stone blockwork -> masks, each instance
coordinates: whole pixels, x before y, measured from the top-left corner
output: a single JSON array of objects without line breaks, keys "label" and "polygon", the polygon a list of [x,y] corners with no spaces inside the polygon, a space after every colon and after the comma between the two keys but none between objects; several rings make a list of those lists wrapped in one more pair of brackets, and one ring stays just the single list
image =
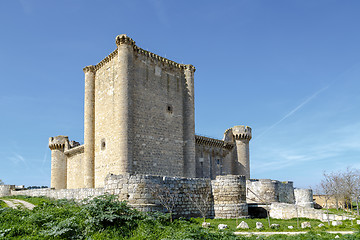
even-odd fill
[{"label": "stone blockwork", "polygon": [[314,208],[313,193],[312,189],[294,189],[295,201],[296,204],[300,206],[310,208]]},{"label": "stone blockwork", "polygon": [[247,189],[247,203],[270,203],[277,202],[295,204],[294,193],[293,182],[289,181],[281,182],[276,180],[266,179],[251,179],[247,181],[246,185]]},{"label": "stone blockwork", "polygon": [[15,191],[11,191],[11,195],[23,195],[35,197],[40,196],[45,196],[50,198],[59,199],[73,199],[79,201],[90,197],[94,197],[99,196],[105,194],[104,189],[105,188],[93,188],[71,189],[60,189],[58,190],[45,188],[43,189],[35,189],[29,190]]},{"label": "stone blockwork", "polygon": [[317,219],[322,221],[333,220],[341,220],[352,219],[348,217],[331,214],[327,215],[325,211],[307,207],[303,207],[295,204],[277,203],[272,203],[270,207],[270,217],[278,219],[290,219],[298,217],[300,218],[304,218]]},{"label": "stone blockwork", "polygon": [[11,195],[11,190],[14,190],[15,189],[15,185],[0,185],[0,197],[7,196]]},{"label": "stone blockwork", "polygon": [[213,193],[214,201],[214,210],[216,218],[233,218],[248,217],[248,206],[246,202],[246,183],[245,176],[233,175],[228,175],[226,176],[217,176],[215,180],[212,180]]},{"label": "stone blockwork", "polygon": [[211,194],[211,181],[208,179],[169,177],[154,176],[137,174],[138,175],[108,175],[105,181],[105,192],[119,196],[119,200],[123,200],[128,201],[130,205],[141,210],[146,211],[158,210],[166,212],[167,210],[164,208],[159,199],[162,197],[169,201],[173,201],[174,206],[173,213],[175,217],[201,217],[199,209],[208,209],[207,217],[213,217],[213,202]]},{"label": "stone blockwork", "polygon": [[217,177],[215,176],[233,174],[233,164],[232,160],[234,145],[233,143],[227,143],[221,140],[206,137],[197,135],[195,136],[196,150],[196,177],[203,178],[207,178],[214,179]]}]

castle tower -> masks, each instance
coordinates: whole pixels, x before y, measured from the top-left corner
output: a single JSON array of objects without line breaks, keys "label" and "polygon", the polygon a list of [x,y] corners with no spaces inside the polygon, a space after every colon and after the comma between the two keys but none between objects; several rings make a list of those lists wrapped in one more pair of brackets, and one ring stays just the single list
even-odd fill
[{"label": "castle tower", "polygon": [[64,150],[69,148],[68,143],[68,137],[66,136],[57,136],[55,137],[50,137],[49,140],[49,147],[51,150],[51,188],[58,189],[66,189],[67,187],[67,161],[66,157],[64,153]]},{"label": "castle tower", "polygon": [[237,175],[244,175],[248,180],[250,177],[250,171],[249,150],[249,141],[250,141],[252,137],[251,128],[247,126],[245,126],[239,125],[241,126],[236,126],[232,128],[232,132],[233,138],[235,142],[236,155],[237,161],[235,161],[236,166],[234,170],[235,170]]},{"label": "castle tower", "polygon": [[95,139],[95,67],[91,65],[84,68],[85,78],[85,86],[84,109],[84,162],[83,166],[84,182],[84,188],[94,188],[94,163],[95,153],[94,149]]}]

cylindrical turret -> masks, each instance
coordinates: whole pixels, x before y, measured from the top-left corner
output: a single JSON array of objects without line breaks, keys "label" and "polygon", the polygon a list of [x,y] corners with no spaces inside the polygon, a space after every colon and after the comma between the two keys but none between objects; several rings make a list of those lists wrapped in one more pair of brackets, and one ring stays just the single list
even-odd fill
[{"label": "cylindrical turret", "polygon": [[95,71],[96,73],[95,67],[91,65],[84,68],[85,78],[85,84],[84,119],[84,162],[83,166],[84,182],[84,188],[94,188],[94,166],[95,144],[94,146],[95,140]]},{"label": "cylindrical turret", "polygon": [[214,208],[215,218],[237,218],[248,217],[248,206],[246,202],[246,181],[244,176],[232,175],[227,175],[223,176],[216,176],[216,179],[211,181],[212,185],[212,191],[214,199]]},{"label": "cylindrical turret", "polygon": [[67,161],[65,153],[64,155],[64,150],[68,148],[68,137],[66,136],[58,136],[54,137],[50,137],[49,140],[49,147],[51,150],[51,188],[58,189],[66,189],[67,187]]},{"label": "cylindrical turret", "polygon": [[236,154],[235,169],[237,175],[244,175],[248,180],[250,177],[250,170],[249,149],[249,141],[250,141],[252,137],[251,128],[247,126],[236,126],[232,128],[232,132],[235,143]]},{"label": "cylindrical turret", "polygon": [[184,72],[185,77],[185,81],[186,87],[185,85],[184,100],[184,125],[183,123],[184,131],[184,174],[185,177],[196,177],[195,154],[195,124],[194,101],[194,77],[195,67],[192,65],[185,65]]},{"label": "cylindrical turret", "polygon": [[133,63],[134,49],[135,41],[129,37],[125,34],[121,34],[116,37],[116,43],[118,50],[118,73],[116,77],[115,81],[117,85],[116,89],[118,89],[118,105],[116,117],[116,122],[118,125],[119,137],[114,145],[116,145],[119,151],[119,159],[121,167],[120,168],[123,173],[132,173],[132,144],[131,133],[132,125],[131,100],[133,96],[131,96],[133,84],[131,80],[133,77]]},{"label": "cylindrical turret", "polygon": [[295,204],[300,206],[310,208],[314,208],[313,196],[313,192],[312,189],[294,189],[295,200]]}]

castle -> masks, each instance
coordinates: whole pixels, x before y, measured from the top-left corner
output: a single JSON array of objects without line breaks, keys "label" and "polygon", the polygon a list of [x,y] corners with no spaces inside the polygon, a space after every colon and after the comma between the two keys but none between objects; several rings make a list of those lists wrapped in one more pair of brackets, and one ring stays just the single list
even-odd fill
[{"label": "castle", "polygon": [[194,78],[195,66],[180,64],[139,48],[131,38],[123,34],[116,37],[117,49],[96,65],[85,67],[84,140],[84,145],[80,145],[74,141],[70,142],[67,136],[50,137],[49,146],[51,150],[51,187],[55,189],[91,188],[104,187],[105,178],[109,173],[117,175],[122,174],[145,174],[165,176],[214,179],[219,175],[244,175],[246,179],[250,179],[249,152],[249,142],[251,138],[251,128],[246,126],[236,126],[225,131],[223,140],[214,139],[195,135],[194,104]]},{"label": "castle", "polygon": [[195,135],[194,104],[194,79],[195,67],[174,62],[138,47],[133,39],[123,34],[116,37],[116,49],[96,65],[83,68],[85,75],[84,131],[84,145],[69,140],[67,136],[50,137],[49,144],[51,151],[51,189],[40,189],[16,191],[12,185],[0,186],[0,196],[13,195],[46,196],[53,198],[63,198],[79,200],[104,194],[114,194],[134,207],[144,211],[164,210],[153,190],[156,189],[158,195],[164,189],[173,195],[174,203],[173,215],[180,217],[195,217],[200,216],[199,206],[209,206],[207,217],[233,218],[262,215],[265,205],[271,204],[270,216],[276,218],[306,217],[322,219],[322,213],[313,211],[312,191],[308,189],[294,189],[293,183],[267,179],[250,179],[249,143],[252,137],[251,128],[247,126],[237,126],[227,129],[222,140]]}]

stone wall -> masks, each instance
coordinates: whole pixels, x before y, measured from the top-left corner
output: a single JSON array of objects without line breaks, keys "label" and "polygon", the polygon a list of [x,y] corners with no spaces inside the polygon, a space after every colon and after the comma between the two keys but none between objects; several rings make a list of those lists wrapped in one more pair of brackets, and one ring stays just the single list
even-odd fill
[{"label": "stone wall", "polygon": [[201,217],[200,209],[205,211],[207,217],[213,217],[214,213],[213,206],[213,202],[211,186],[211,179],[168,177],[146,175],[131,175],[127,174],[121,175],[115,175],[109,174],[105,180],[105,188],[62,189],[58,190],[50,189],[38,189],[6,192],[12,195],[43,196],[58,199],[69,199],[82,200],[86,198],[107,194],[111,194],[118,195],[121,201],[125,200],[132,206],[143,211],[151,211],[155,210],[159,211],[168,212],[161,203],[160,199],[163,197],[169,201],[173,201],[174,208],[172,209],[174,217]]},{"label": "stone wall", "polygon": [[217,176],[216,179],[211,181],[213,191],[214,205],[214,212],[216,218],[233,218],[248,217],[248,206],[246,202],[246,183],[245,176],[233,175],[227,175],[225,176]]},{"label": "stone wall", "polygon": [[208,178],[215,179],[219,175],[224,175],[233,174],[232,169],[233,167],[232,154],[234,146],[233,144],[226,144],[224,141],[197,135],[195,137],[195,142],[196,156],[195,154],[196,162],[196,177],[203,178]]},{"label": "stone wall", "polygon": [[295,204],[277,203],[272,203],[270,207],[270,217],[278,219],[290,219],[298,217],[300,218],[304,218],[317,219],[322,221],[333,220],[341,220],[352,219],[348,217],[331,214],[327,215],[325,211],[306,207],[299,206]]},{"label": "stone wall", "polygon": [[11,195],[23,195],[36,197],[41,196],[45,196],[50,198],[59,199],[73,199],[78,201],[91,197],[99,196],[105,194],[104,189],[105,188],[93,188],[71,189],[60,189],[58,190],[46,188],[47,189],[37,189],[27,190],[15,191],[11,191]]},{"label": "stone wall", "polygon": [[15,185],[0,185],[0,197],[7,196],[11,195],[11,190],[15,189]]},{"label": "stone wall", "polygon": [[251,179],[246,181],[247,193],[246,191],[247,197],[247,203],[269,203],[278,202],[289,203],[293,204],[295,202],[294,195],[293,182],[285,181],[287,182],[281,182],[276,180],[266,179]]},{"label": "stone wall", "polygon": [[112,194],[119,195],[119,200],[126,200],[133,206],[141,210],[156,210],[165,212],[169,211],[163,207],[160,199],[164,197],[166,201],[172,202],[174,206],[173,213],[175,217],[201,217],[199,209],[207,209],[207,216],[209,217],[213,216],[213,208],[211,192],[211,181],[208,179],[186,178],[174,177],[166,177],[146,175],[136,174],[138,175],[110,175],[106,178],[105,189],[106,192]]},{"label": "stone wall", "polygon": [[303,207],[314,208],[313,196],[313,192],[312,189],[294,189],[295,200],[296,204]]},{"label": "stone wall", "polygon": [[64,152],[67,157],[67,187],[68,189],[72,189],[83,188],[84,183],[83,172],[83,167],[84,149],[84,145],[80,146],[78,146]]}]

